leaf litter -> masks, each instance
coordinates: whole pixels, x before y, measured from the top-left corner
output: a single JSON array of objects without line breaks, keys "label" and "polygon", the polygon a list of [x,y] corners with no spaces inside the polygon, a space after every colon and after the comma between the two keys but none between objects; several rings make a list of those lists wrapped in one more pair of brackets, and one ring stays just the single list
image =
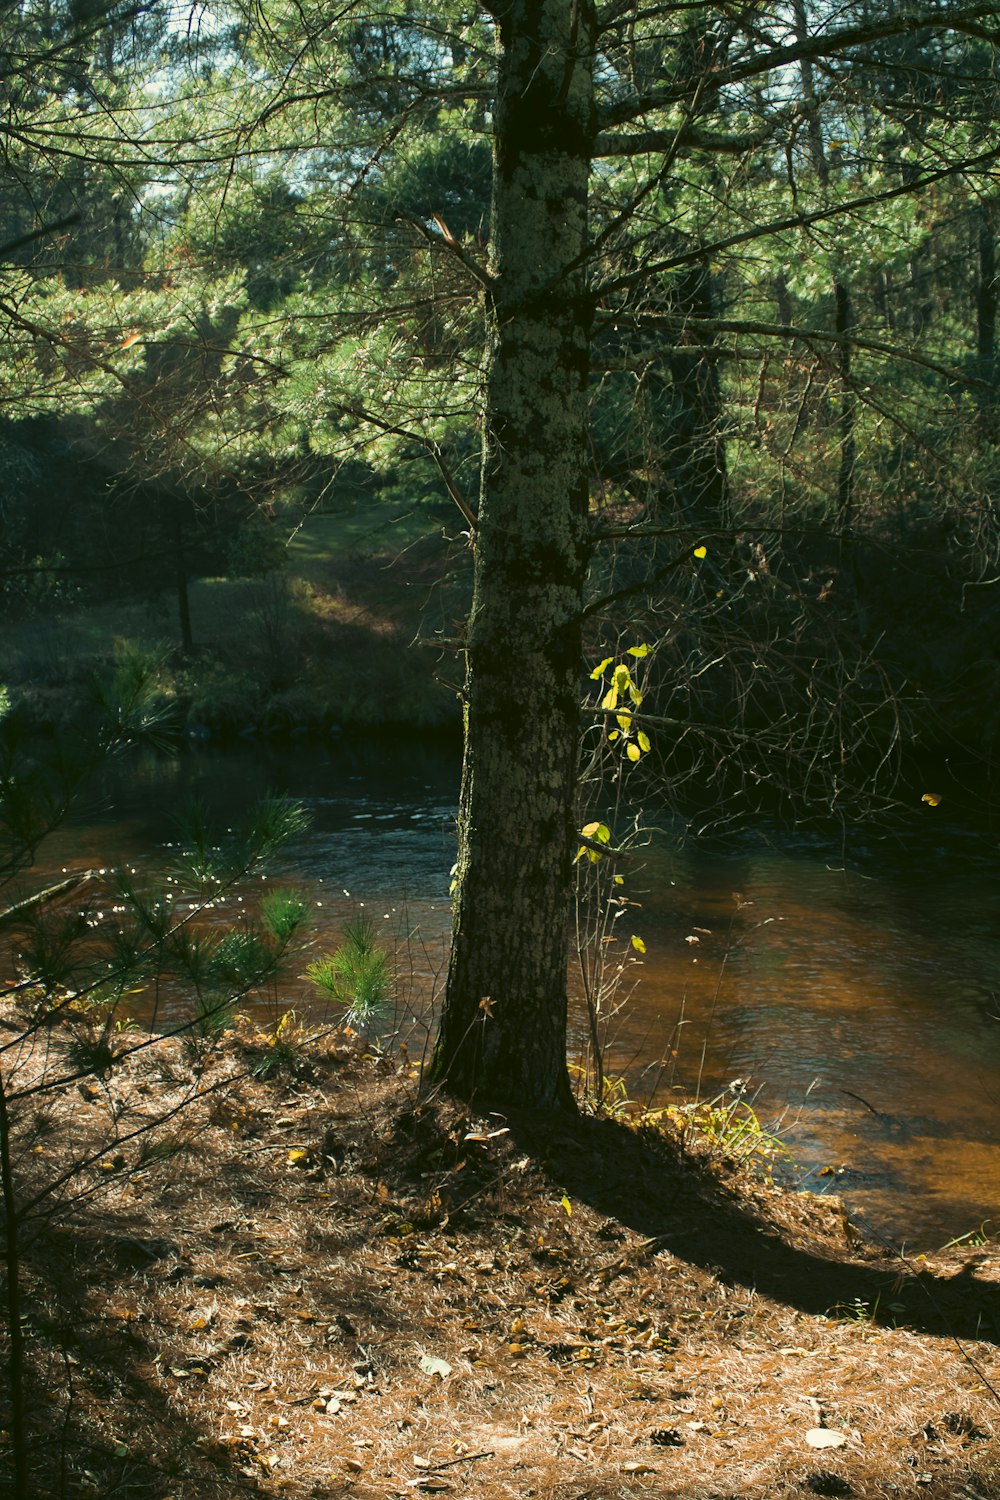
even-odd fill
[{"label": "leaf litter", "polygon": [[[990,1244],[967,1271],[960,1249],[916,1262],[848,1241],[838,1200],[783,1192],[662,1133],[610,1120],[500,1120],[416,1095],[409,1071],[337,1037],[297,1080],[235,1080],[243,1062],[238,1031],[232,1040],[226,1112],[195,1105],[191,1148],[78,1208],[71,1260],[58,1224],[34,1242],[23,1273],[33,1319],[32,1356],[51,1397],[31,1416],[40,1452],[55,1412],[71,1439],[68,1481],[102,1491],[223,1500],[243,1493],[300,1500],[333,1494],[372,1500],[391,1494],[455,1492],[488,1500],[569,1500],[581,1490],[566,1465],[583,1468],[588,1493],[733,1494],[752,1500],[817,1493],[864,1496],[918,1491],[939,1500],[996,1494],[1000,1320],[1000,1255]],[[138,1058],[122,1087],[184,1088],[191,1071],[179,1047],[167,1070]],[[170,1257],[116,1257],[116,1243],[170,1243]],[[301,1158],[289,1172],[288,1149],[270,1150],[278,1131],[292,1130]],[[325,1164],[323,1143],[334,1129],[341,1144],[335,1172]],[[812,1427],[801,1422],[805,1368],[815,1402]],[[871,1317],[838,1315],[864,1294]],[[879,1318],[878,1290],[903,1311]]]}]

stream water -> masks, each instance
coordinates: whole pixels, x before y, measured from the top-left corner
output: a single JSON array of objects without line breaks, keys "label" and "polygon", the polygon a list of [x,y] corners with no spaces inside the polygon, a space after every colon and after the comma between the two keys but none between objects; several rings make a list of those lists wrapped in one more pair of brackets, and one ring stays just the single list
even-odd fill
[{"label": "stream water", "polygon": [[[838,1193],[874,1230],[916,1249],[931,1249],[1000,1217],[1000,868],[996,840],[941,819],[889,843],[855,841],[845,852],[816,837],[760,827],[723,841],[660,839],[629,878],[629,890],[642,904],[626,918],[647,948],[630,975],[640,981],[615,1023],[610,1068],[626,1074],[634,1097],[667,1099],[674,1087],[710,1098],[739,1076],[764,1125],[778,1123],[805,1186]],[[362,905],[396,946],[426,1006],[445,965],[458,767],[452,752],[423,746],[272,747],[257,744],[140,759],[117,768],[46,851],[45,865],[56,870],[153,858],[175,837],[177,811],[196,796],[224,826],[269,790],[286,792],[307,804],[312,826],[285,854],[273,877],[309,889],[321,945],[335,945],[344,921]],[[293,977],[281,1002],[303,1007],[304,991]]]}]

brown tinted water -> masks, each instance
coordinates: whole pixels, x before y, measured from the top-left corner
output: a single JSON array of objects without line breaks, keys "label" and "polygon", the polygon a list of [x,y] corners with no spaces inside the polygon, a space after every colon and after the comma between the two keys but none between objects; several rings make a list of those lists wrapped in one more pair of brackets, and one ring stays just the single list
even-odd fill
[{"label": "brown tinted water", "polygon": [[[724,843],[662,837],[628,881],[641,906],[627,918],[647,947],[631,974],[640,982],[616,1024],[610,1067],[626,1074],[634,1098],[670,1098],[673,1087],[711,1098],[737,1076],[745,1082],[763,1124],[779,1123],[805,1187],[839,1193],[875,1230],[923,1250],[978,1229],[988,1219],[1000,1231],[1000,872],[995,840],[915,817],[913,828],[895,841],[840,850],[817,838],[756,828]],[[314,904],[319,948],[335,945],[344,921],[361,906],[380,923],[416,979],[416,995],[429,996],[442,971],[447,940],[457,769],[453,753],[421,746],[276,747],[251,744],[232,750],[194,750],[170,759],[149,757],[117,768],[46,851],[47,870],[152,861],[176,838],[176,815],[196,795],[223,826],[236,821],[259,794],[281,790],[306,802],[311,828],[282,858],[272,877],[307,889]],[[307,1005],[305,986],[292,975],[280,992],[281,1005]]]}]

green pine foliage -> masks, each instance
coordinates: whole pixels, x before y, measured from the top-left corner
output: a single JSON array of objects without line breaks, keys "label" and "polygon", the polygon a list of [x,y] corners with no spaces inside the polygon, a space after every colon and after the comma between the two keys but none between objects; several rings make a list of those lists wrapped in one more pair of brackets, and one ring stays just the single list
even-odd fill
[{"label": "green pine foliage", "polygon": [[334,952],[310,964],[305,975],[326,999],[343,1008],[345,1023],[360,1029],[374,1030],[383,1021],[392,998],[391,957],[379,941],[377,925],[365,913],[345,925],[343,942]]}]

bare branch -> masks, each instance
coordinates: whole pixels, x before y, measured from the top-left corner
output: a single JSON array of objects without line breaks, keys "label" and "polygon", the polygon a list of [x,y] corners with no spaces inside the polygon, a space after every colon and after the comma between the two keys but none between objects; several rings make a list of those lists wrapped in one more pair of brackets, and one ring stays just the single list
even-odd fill
[{"label": "bare branch", "polygon": [[[807,344],[822,343],[838,346],[848,344],[852,347],[907,362],[938,374],[948,381],[992,391],[992,383],[954,367],[946,366],[910,348],[864,337],[854,332],[846,333],[802,328],[786,324],[774,324],[748,319],[726,319],[660,314],[619,315],[602,311],[598,316],[600,322],[650,331],[663,330],[675,333],[681,330],[697,329],[707,334],[718,333],[742,334],[802,342]],[[679,345],[678,353],[729,354],[713,345],[693,346]]]},{"label": "bare branch", "polygon": [[[977,25],[981,21],[996,21],[996,0],[982,0],[964,10],[950,13],[938,10],[915,14],[898,14],[881,21],[837,29],[775,47],[729,66],[715,64],[708,69],[712,88],[718,90],[762,76],[792,64],[829,58],[876,41],[934,31],[966,33],[995,42],[1000,41],[1000,32],[991,32]],[[617,101],[600,112],[600,128],[606,129],[633,121],[651,112],[671,107],[690,97],[693,84],[688,80]]]},{"label": "bare branch", "polygon": [[436,235],[422,222],[398,211],[394,216],[396,220],[404,222],[414,229],[427,244],[437,249],[443,248],[452,254],[480,285],[490,292],[493,288],[493,281],[489,275],[448,230],[447,226],[438,214],[431,214],[439,231]]}]

